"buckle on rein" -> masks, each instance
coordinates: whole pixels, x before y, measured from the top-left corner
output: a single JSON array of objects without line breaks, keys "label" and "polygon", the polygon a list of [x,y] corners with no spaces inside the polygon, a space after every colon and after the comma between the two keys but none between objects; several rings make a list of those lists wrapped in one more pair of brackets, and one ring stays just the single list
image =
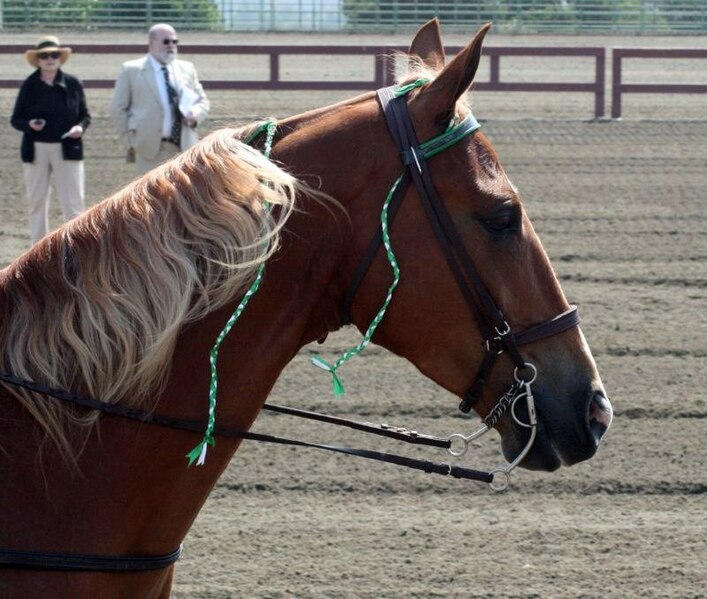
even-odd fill
[{"label": "buckle on rein", "polygon": [[[460,457],[466,454],[471,443],[492,429],[504,413],[510,408],[510,414],[517,425],[523,428],[530,429],[529,437],[523,449],[512,462],[506,465],[497,467],[489,471],[493,478],[488,487],[497,492],[505,491],[510,484],[510,474],[516,468],[529,452],[535,440],[537,433],[537,419],[534,400],[531,387],[537,376],[537,368],[527,361],[523,366],[532,371],[530,379],[526,380],[520,377],[518,366],[514,370],[514,382],[508,390],[483,420],[483,426],[472,434],[466,436],[460,433],[455,433],[449,436],[450,446],[446,452],[455,457]],[[516,405],[521,398],[525,398],[528,415],[528,422],[523,422],[516,413]]]}]

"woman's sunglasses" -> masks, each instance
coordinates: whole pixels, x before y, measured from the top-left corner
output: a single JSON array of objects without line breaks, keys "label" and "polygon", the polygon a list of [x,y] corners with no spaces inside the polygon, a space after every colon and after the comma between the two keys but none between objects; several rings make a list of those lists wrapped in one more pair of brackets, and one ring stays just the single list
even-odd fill
[{"label": "woman's sunglasses", "polygon": [[53,59],[59,59],[61,55],[61,53],[57,51],[53,51],[55,52],[42,52],[37,54],[38,58],[41,59],[45,60],[50,58]]}]

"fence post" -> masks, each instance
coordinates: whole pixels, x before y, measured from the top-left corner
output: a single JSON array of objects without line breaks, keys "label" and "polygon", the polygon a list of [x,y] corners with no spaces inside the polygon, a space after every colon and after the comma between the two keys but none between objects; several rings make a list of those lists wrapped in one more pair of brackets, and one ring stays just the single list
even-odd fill
[{"label": "fence post", "polygon": [[490,84],[498,84],[500,81],[500,55],[495,53],[491,53],[489,59],[490,57]]},{"label": "fence post", "polygon": [[279,52],[271,52],[269,56],[270,76],[270,80],[273,85],[279,82]]},{"label": "fence post", "polygon": [[605,116],[605,79],[606,57],[606,53],[604,48],[601,48],[596,57],[596,68],[595,79],[596,83],[595,98],[595,118],[600,118]]},{"label": "fence post", "polygon": [[385,86],[387,65],[387,55],[385,54],[386,50],[382,47],[380,51],[374,54],[374,85],[376,89],[380,88]]},{"label": "fence post", "polygon": [[613,48],[612,51],[612,97],[611,118],[616,119],[621,118],[621,113],[622,109],[621,104],[621,95],[622,75],[621,71],[622,67],[622,57],[620,49]]}]

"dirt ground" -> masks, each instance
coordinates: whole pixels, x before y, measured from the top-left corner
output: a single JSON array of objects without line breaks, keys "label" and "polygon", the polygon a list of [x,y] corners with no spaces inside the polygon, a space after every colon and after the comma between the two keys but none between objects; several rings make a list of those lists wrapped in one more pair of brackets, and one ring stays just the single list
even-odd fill
[{"label": "dirt ground", "polygon": [[[615,410],[615,422],[597,456],[589,462],[550,474],[519,471],[507,493],[494,494],[483,485],[442,478],[304,449],[291,449],[246,442],[216,487],[184,544],[184,554],[176,569],[174,597],[186,598],[612,597],[701,597],[707,585],[707,448],[706,423],[707,253],[707,108],[704,96],[638,97],[626,102],[626,118],[619,122],[592,122],[590,97],[571,98],[499,93],[471,95],[475,112],[494,143],[513,182],[520,188],[527,208],[570,299],[579,304],[587,336]],[[328,376],[308,364],[306,348],[286,369],[270,401],[375,422],[386,422],[436,434],[470,431],[479,424],[456,413],[456,400],[422,377],[411,365],[373,346],[341,369],[347,395],[333,401]],[[87,198],[93,204],[132,177],[106,115],[108,95],[92,91],[88,98],[96,118],[87,135]],[[17,135],[8,125],[0,131],[0,264],[5,265],[28,245]],[[251,120],[262,113],[283,116],[336,99],[323,94],[264,94],[231,92],[215,94],[211,126]],[[405,451],[388,443],[264,413],[256,422],[256,430],[314,440],[356,444],[388,451]],[[462,465],[485,469],[500,462],[498,436],[482,440]],[[333,358],[359,340],[354,330],[344,329],[316,350],[326,359]],[[566,45],[650,45],[647,39],[563,38]],[[0,92],[0,113],[7,123],[14,93]],[[705,44],[697,38],[659,39],[660,46]],[[692,64],[681,73],[692,81],[704,76]],[[445,457],[429,449],[420,455],[440,461]],[[68,71],[83,76],[78,59]],[[17,65],[0,67],[6,78]],[[365,43],[346,37],[340,43]],[[507,43],[492,37],[489,44]],[[268,43],[283,43],[281,35]]]}]

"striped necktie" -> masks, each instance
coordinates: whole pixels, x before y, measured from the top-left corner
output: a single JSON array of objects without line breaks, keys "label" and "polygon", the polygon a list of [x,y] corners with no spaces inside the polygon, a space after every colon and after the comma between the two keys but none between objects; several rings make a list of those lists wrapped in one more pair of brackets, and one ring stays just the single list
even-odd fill
[{"label": "striped necktie", "polygon": [[178,146],[180,146],[181,132],[181,115],[179,111],[179,103],[177,93],[170,81],[168,72],[166,66],[162,66],[169,102],[172,109],[172,125],[170,133],[170,140]]}]

